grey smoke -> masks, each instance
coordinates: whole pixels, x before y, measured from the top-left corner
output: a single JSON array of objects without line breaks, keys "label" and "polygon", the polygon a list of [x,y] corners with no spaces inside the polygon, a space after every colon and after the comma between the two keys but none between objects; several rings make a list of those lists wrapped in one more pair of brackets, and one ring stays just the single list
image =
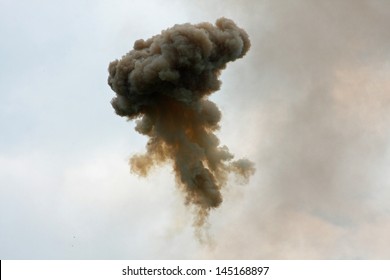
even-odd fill
[{"label": "grey smoke", "polygon": [[[273,0],[257,1],[226,1],[223,6],[217,1],[210,0],[191,6],[200,14],[208,13],[210,17],[223,13],[236,18],[245,24],[247,32],[251,35],[252,47],[246,58],[249,62],[234,77],[248,99],[243,100],[231,93],[233,101],[245,105],[245,113],[234,106],[232,115],[238,114],[256,124],[258,129],[254,131],[252,126],[241,128],[241,134],[256,140],[253,151],[256,166],[260,171],[252,180],[243,203],[237,204],[234,197],[225,196],[224,215],[213,220],[213,228],[219,244],[211,256],[215,258],[263,258],[267,259],[282,258],[389,258],[390,254],[388,249],[390,221],[389,209],[390,189],[389,171],[390,101],[390,39],[388,28],[390,24],[390,2],[379,0],[312,1],[308,0],[286,1]],[[236,230],[226,228],[233,223]]]}]

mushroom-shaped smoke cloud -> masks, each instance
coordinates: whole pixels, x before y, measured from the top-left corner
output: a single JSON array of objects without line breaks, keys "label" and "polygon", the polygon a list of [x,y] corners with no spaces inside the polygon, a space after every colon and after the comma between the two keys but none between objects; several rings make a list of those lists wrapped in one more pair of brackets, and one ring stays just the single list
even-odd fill
[{"label": "mushroom-shaped smoke cloud", "polygon": [[197,224],[202,226],[211,208],[219,206],[222,201],[220,189],[226,183],[229,172],[234,172],[246,178],[255,173],[254,164],[245,158],[232,162],[233,156],[226,146],[220,146],[220,142],[214,133],[218,129],[221,113],[216,104],[207,99],[208,95],[220,88],[221,83],[218,77],[228,62],[233,61],[244,56],[250,47],[250,43],[247,33],[231,20],[224,18],[219,18],[214,26],[208,23],[176,25],[147,40],[137,40],[132,50],[121,58],[110,63],[108,83],[117,96],[112,101],[112,105],[118,115],[137,120],[136,131],[149,137],[146,154],[133,156],[130,161],[132,171],[145,177],[153,165],[166,161],[172,161],[178,184],[186,193],[186,203],[196,205],[198,210]]}]

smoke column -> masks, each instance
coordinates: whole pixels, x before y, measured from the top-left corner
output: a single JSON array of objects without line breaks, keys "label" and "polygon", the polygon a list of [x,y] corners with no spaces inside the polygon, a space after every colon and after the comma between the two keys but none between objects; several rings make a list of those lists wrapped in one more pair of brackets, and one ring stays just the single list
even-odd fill
[{"label": "smoke column", "polygon": [[196,205],[198,210],[196,225],[202,226],[211,208],[217,207],[222,203],[221,187],[226,184],[228,173],[233,172],[246,179],[255,172],[254,164],[245,158],[232,162],[233,156],[226,146],[220,146],[220,141],[214,133],[218,130],[221,113],[216,104],[207,99],[211,93],[220,89],[221,82],[218,78],[227,63],[243,57],[251,46],[247,33],[231,20],[224,18],[219,18],[214,26],[208,23],[176,25],[147,40],[137,40],[134,44],[134,49],[121,58],[110,63],[108,83],[117,96],[112,99],[112,105],[119,116],[126,117],[130,120],[136,119],[136,131],[149,137],[145,154],[133,156],[130,160],[131,170],[144,177],[153,166],[167,161],[172,162],[178,184],[185,193],[186,203]]}]

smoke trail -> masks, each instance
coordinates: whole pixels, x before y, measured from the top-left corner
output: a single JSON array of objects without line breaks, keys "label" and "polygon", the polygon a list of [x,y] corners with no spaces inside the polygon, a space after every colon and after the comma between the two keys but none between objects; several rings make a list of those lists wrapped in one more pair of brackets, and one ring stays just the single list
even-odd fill
[{"label": "smoke trail", "polygon": [[224,18],[219,18],[214,26],[208,23],[176,25],[145,41],[141,39],[136,41],[133,49],[119,60],[110,63],[108,83],[117,95],[111,102],[118,115],[137,120],[136,131],[149,137],[146,154],[133,156],[130,161],[132,171],[145,177],[152,166],[167,161],[172,161],[177,181],[186,194],[186,203],[198,206],[197,225],[202,225],[211,208],[218,207],[222,201],[220,189],[226,182],[229,173],[234,172],[246,179],[255,172],[253,163],[246,159],[231,162],[233,156],[226,146],[220,146],[220,142],[214,133],[218,129],[221,113],[216,104],[207,99],[208,95],[220,88],[221,83],[218,79],[221,71],[228,63],[244,56],[250,47],[250,43],[247,33],[231,20]]}]

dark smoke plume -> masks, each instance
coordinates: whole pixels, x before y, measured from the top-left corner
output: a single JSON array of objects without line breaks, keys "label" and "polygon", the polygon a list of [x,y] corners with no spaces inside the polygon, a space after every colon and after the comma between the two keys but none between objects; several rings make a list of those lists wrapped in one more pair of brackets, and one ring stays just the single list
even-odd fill
[{"label": "dark smoke plume", "polygon": [[254,164],[246,159],[232,161],[233,157],[226,146],[220,146],[220,141],[214,133],[219,127],[221,113],[216,104],[207,99],[210,94],[220,88],[221,82],[218,78],[227,63],[243,57],[251,46],[247,33],[231,20],[224,18],[219,18],[214,26],[208,23],[176,25],[147,40],[137,40],[132,50],[121,58],[110,63],[108,83],[117,95],[112,101],[112,105],[118,115],[137,120],[136,131],[149,137],[146,154],[133,156],[130,161],[132,171],[145,177],[152,166],[167,161],[172,161],[178,184],[186,193],[186,202],[198,206],[198,225],[203,224],[210,209],[219,206],[222,201],[220,189],[226,183],[229,172],[234,172],[246,179],[254,173]]}]

